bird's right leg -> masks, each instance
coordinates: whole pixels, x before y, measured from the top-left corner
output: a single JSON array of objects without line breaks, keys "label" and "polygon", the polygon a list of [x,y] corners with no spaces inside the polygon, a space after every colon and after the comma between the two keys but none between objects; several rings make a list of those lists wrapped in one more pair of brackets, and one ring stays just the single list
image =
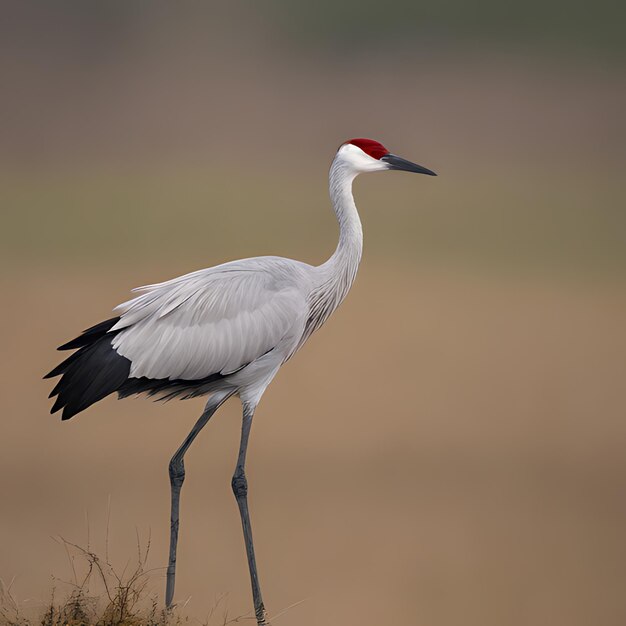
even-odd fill
[{"label": "bird's right leg", "polygon": [[235,392],[232,391],[224,391],[213,394],[208,401],[202,414],[182,444],[175,453],[169,463],[169,471],[171,491],[171,512],[169,560],[166,577],[166,593],[165,600],[167,608],[171,608],[174,594],[179,521],[179,513],[180,493],[185,476],[184,461],[184,456],[187,450],[198,434],[207,423],[216,410]]},{"label": "bird's right leg", "polygon": [[243,530],[250,575],[255,613],[258,626],[271,626],[268,619],[261,593],[256,563],[247,498],[248,487],[245,470],[246,455],[253,415],[254,415],[255,405],[243,402],[243,420],[240,445],[236,468],[232,480],[232,488],[238,504]]}]

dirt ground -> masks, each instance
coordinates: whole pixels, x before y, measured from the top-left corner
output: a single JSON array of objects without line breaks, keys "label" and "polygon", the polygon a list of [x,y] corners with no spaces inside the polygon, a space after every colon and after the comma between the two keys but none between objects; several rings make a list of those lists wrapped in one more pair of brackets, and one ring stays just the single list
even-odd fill
[{"label": "dirt ground", "polygon": [[[419,272],[398,266],[366,265],[341,310],[282,371],[268,391],[255,419],[249,459],[250,499],[264,596],[273,615],[301,601],[277,620],[277,624],[473,626],[617,626],[626,623],[626,457],[626,386],[624,377],[626,296],[617,280],[584,281],[478,275],[436,270]],[[155,404],[145,399],[105,400],[66,424],[48,414],[50,381],[40,379],[58,360],[54,347],[107,315],[131,285],[127,271],[117,268],[92,272],[27,270],[2,283],[7,321],[2,325],[0,475],[0,578],[10,581],[24,607],[46,601],[55,580],[71,578],[64,550],[50,538],[56,535],[103,550],[109,498],[111,503],[109,551],[121,569],[135,552],[136,528],[144,539],[152,533],[150,567],[162,568],[166,561],[168,522],[167,460],[201,411],[202,400]],[[202,621],[223,593],[218,614],[242,615],[250,610],[249,585],[237,509],[229,487],[240,427],[238,402],[231,399],[189,451],[183,499],[177,597],[189,615]],[[162,597],[165,569],[153,571],[150,587]]]}]

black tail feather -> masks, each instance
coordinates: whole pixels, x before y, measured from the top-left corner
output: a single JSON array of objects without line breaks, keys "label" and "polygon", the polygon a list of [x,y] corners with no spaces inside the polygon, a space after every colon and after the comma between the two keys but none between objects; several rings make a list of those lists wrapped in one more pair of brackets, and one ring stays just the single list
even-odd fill
[{"label": "black tail feather", "polygon": [[[81,351],[79,350],[71,355],[63,361],[47,374],[44,377],[44,379],[52,378],[58,376],[62,374],[80,357]],[[55,388],[49,397],[56,395],[56,386]]]},{"label": "black tail feather", "polygon": [[130,371],[130,360],[120,355],[113,349],[111,341],[116,333],[107,333],[120,318],[113,318],[89,328],[79,337],[61,346],[59,350],[79,349],[45,376],[47,378],[62,375],[60,379],[52,391],[49,397],[58,396],[51,410],[53,414],[63,408],[62,420],[67,420],[96,402],[119,389],[127,381]]},{"label": "black tail feather", "polygon": [[83,331],[83,333],[78,337],[56,348],[61,351],[66,350],[71,350],[90,345],[96,340],[107,334],[110,329],[120,320],[119,316],[99,323]]},{"label": "black tail feather", "polygon": [[211,384],[222,380],[227,377],[219,372],[201,379],[192,380],[178,379],[152,379],[144,377],[138,378],[128,378],[120,388],[118,394],[121,399],[132,395],[146,393],[149,397],[158,396],[157,400],[169,400],[175,398],[187,399],[205,394]]}]

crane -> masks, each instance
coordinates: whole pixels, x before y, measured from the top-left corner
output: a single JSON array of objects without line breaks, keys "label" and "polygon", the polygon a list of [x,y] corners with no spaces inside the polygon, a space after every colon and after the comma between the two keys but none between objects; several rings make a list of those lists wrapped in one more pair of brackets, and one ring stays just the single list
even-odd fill
[{"label": "crane", "polygon": [[61,377],[49,396],[56,397],[51,413],[62,411],[62,420],[67,420],[115,391],[120,398],[143,393],[162,399],[209,396],[203,412],[169,462],[171,505],[169,561],[166,576],[166,608],[173,606],[179,524],[180,495],[185,475],[184,456],[193,441],[219,407],[232,396],[239,396],[243,411],[240,445],[231,485],[241,517],[257,626],[270,626],[261,592],[253,544],[247,496],[248,492],[245,466],[250,430],[258,402],[280,368],[330,316],[342,302],[353,284],[362,254],[362,227],[352,193],[352,182],[359,173],[399,170],[435,176],[435,172],[390,153],[379,141],[357,137],[340,145],[329,170],[329,193],[339,225],[339,240],[336,250],[326,262],[318,266],[275,256],[241,259],[194,272],[163,282],[135,289],[141,294],[115,308],[119,315],[86,329],[82,334],[57,349],[77,350],[44,377]]}]

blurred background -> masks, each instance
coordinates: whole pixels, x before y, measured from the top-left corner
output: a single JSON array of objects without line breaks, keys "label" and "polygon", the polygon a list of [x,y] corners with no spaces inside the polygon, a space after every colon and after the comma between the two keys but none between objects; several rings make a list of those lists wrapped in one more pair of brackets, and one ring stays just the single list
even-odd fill
[{"label": "blurred background", "polygon": [[[109,315],[131,288],[239,257],[276,254],[320,264],[334,249],[338,232],[327,197],[327,168],[339,143],[355,135],[376,138],[398,154],[438,171],[438,179],[392,174],[363,177],[354,186],[365,229],[364,260],[355,287],[341,309],[274,381],[258,411],[249,456],[251,504],[264,597],[274,615],[297,602],[277,624],[391,624],[503,626],[622,625],[626,622],[626,331],[626,183],[626,51],[623,3],[539,2],[286,2],[24,2],[1,3],[0,281],[4,292],[0,408],[0,575],[25,607],[39,607],[71,575],[65,553],[52,534],[103,551],[110,499],[110,557],[121,569],[135,555],[136,534],[152,537],[150,567],[166,564],[169,505],[168,460],[203,408],[202,400],[155,405],[145,399],[105,400],[66,424],[48,414],[50,382],[40,378],[59,361],[53,348]],[[176,596],[201,623],[223,593],[219,610],[235,617],[250,611],[248,577],[237,509],[229,487],[238,443],[239,405],[231,400],[203,433],[188,455]],[[153,571],[150,586],[162,595],[164,569]]]}]

